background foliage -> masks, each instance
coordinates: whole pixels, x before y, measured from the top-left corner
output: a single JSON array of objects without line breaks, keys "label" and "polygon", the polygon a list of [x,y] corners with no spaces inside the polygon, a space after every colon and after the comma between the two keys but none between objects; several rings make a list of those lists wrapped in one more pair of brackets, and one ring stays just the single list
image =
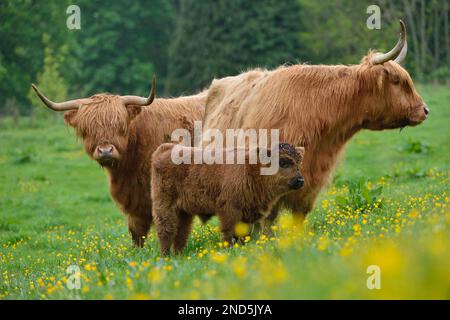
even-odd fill
[{"label": "background foliage", "polygon": [[[81,30],[69,30],[66,26],[68,0],[2,0],[0,6],[0,114],[15,112],[28,113],[32,110],[29,92],[31,82],[37,82],[56,100],[63,97],[58,95],[67,90],[67,98],[85,96],[104,91],[125,94],[144,94],[153,72],[158,74],[160,94],[175,95],[192,93],[202,89],[215,77],[235,74],[252,67],[274,67],[280,64],[301,62],[334,64],[341,63],[358,63],[371,47],[387,51],[395,42],[398,31],[397,18],[405,18],[409,33],[409,54],[406,66],[416,78],[422,81],[448,81],[450,60],[449,5],[447,0],[364,1],[352,0],[341,1],[275,0],[248,1],[242,0],[142,0],[132,1],[79,0],[76,4],[81,8]],[[381,30],[368,30],[365,25],[368,17],[366,10],[371,3],[381,6],[382,20]],[[53,60],[53,71],[60,75],[60,79],[41,79],[49,74],[48,60]]]}]

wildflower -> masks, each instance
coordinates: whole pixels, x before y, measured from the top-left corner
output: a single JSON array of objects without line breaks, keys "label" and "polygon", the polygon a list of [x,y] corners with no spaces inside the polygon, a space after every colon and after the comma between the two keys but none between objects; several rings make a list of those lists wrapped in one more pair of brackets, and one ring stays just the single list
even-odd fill
[{"label": "wildflower", "polygon": [[148,274],[148,280],[153,283],[158,283],[162,280],[163,276],[163,274],[159,268],[155,267],[153,268],[152,268]]},{"label": "wildflower", "polygon": [[47,289],[47,294],[50,295],[55,291],[56,291],[56,287],[54,286],[49,286]]},{"label": "wildflower", "polygon": [[321,237],[319,238],[318,249],[321,251],[323,251],[327,249],[329,245],[330,242],[328,238]]},{"label": "wildflower", "polygon": [[246,259],[243,257],[237,257],[232,263],[232,269],[235,275],[239,278],[244,278],[246,274]]},{"label": "wildflower", "polygon": [[96,270],[96,266],[95,265],[87,264],[86,263],[85,268],[87,271],[94,271]]},{"label": "wildflower", "polygon": [[131,290],[132,288],[133,290],[133,282],[131,278],[127,276],[126,279],[126,284],[127,288]]},{"label": "wildflower", "polygon": [[38,280],[37,280],[39,285],[42,287],[46,286],[45,285],[44,280],[43,282],[42,278],[38,278]]},{"label": "wildflower", "polygon": [[259,259],[260,271],[263,282],[269,285],[277,284],[285,281],[287,277],[287,272],[282,262],[278,260],[273,261],[273,259],[266,255],[262,255]]},{"label": "wildflower", "polygon": [[224,254],[219,253],[215,253],[211,255],[212,260],[217,263],[221,264],[223,263],[227,260],[227,256]]},{"label": "wildflower", "polygon": [[399,249],[394,246],[390,244],[387,244],[374,250],[365,258],[368,264],[374,264],[380,266],[381,270],[386,274],[397,274],[401,272],[405,264],[404,257]]},{"label": "wildflower", "polygon": [[341,256],[345,257],[350,255],[351,254],[353,250],[349,245],[345,245],[345,246],[341,248],[339,252]]},{"label": "wildflower", "polygon": [[249,228],[248,224],[240,222],[236,224],[235,229],[235,235],[238,237],[243,237],[249,234]]},{"label": "wildflower", "polygon": [[169,272],[171,271],[173,267],[170,265],[166,266],[165,265],[164,269]]},{"label": "wildflower", "polygon": [[129,299],[134,300],[148,300],[151,298],[146,294],[142,293],[138,293],[134,295]]}]

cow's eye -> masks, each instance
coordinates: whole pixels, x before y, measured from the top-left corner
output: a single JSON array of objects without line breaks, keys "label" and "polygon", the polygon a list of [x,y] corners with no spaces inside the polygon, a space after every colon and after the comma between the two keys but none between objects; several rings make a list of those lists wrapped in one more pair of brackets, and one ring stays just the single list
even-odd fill
[{"label": "cow's eye", "polygon": [[397,85],[401,82],[400,81],[399,77],[394,77],[392,81],[394,85]]},{"label": "cow's eye", "polygon": [[279,166],[282,168],[288,168],[293,165],[292,161],[291,160],[282,158],[282,159],[279,160]]}]

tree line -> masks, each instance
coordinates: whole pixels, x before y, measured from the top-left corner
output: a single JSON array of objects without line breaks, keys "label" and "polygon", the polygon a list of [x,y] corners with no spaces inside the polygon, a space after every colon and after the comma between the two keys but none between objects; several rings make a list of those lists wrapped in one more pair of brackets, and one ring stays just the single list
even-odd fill
[{"label": "tree line", "polygon": [[[2,0],[0,6],[0,114],[7,114],[15,110],[28,115],[39,104],[30,90],[30,83],[35,82],[54,100],[88,96],[100,92],[144,95],[148,88],[152,74],[157,73],[159,95],[174,96],[194,93],[207,86],[213,78],[236,74],[254,67],[272,68],[282,64],[304,63],[319,64],[356,64],[370,49],[387,50],[395,43],[398,35],[398,18],[403,18],[407,25],[409,51],[406,67],[418,81],[448,81],[450,74],[449,4],[447,0],[362,1],[358,0],[335,1],[283,0],[139,0],[133,1],[77,0],[81,13],[81,30],[71,30],[65,25],[69,15],[66,11],[72,0]],[[366,22],[370,14],[366,12],[368,5],[377,4],[381,10],[381,29],[367,29]]]}]

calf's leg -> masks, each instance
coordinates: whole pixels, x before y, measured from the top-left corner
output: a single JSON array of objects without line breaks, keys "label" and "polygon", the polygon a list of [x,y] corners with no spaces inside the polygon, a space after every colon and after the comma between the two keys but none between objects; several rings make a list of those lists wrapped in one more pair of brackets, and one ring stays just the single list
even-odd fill
[{"label": "calf's leg", "polygon": [[153,217],[156,228],[157,233],[160,243],[161,253],[164,257],[170,253],[170,249],[174,241],[178,228],[179,223],[176,210],[170,207],[166,207],[154,205],[153,210]]},{"label": "calf's leg", "polygon": [[273,236],[273,232],[271,227],[274,225],[277,218],[280,212],[281,207],[281,203],[279,202],[273,206],[267,218],[263,218],[258,222],[254,224],[251,233],[253,236],[257,236],[261,233],[262,233],[268,236]]},{"label": "calf's leg", "polygon": [[182,252],[186,246],[189,235],[192,225],[193,220],[193,216],[183,211],[179,211],[178,214],[178,229],[175,237],[174,242],[173,248],[175,253],[182,253]]},{"label": "calf's leg", "polygon": [[235,232],[235,227],[238,222],[242,220],[242,215],[240,211],[233,209],[227,209],[226,207],[218,210],[217,213],[220,222],[220,226],[223,236],[223,240],[231,244],[232,244],[233,237]]}]

